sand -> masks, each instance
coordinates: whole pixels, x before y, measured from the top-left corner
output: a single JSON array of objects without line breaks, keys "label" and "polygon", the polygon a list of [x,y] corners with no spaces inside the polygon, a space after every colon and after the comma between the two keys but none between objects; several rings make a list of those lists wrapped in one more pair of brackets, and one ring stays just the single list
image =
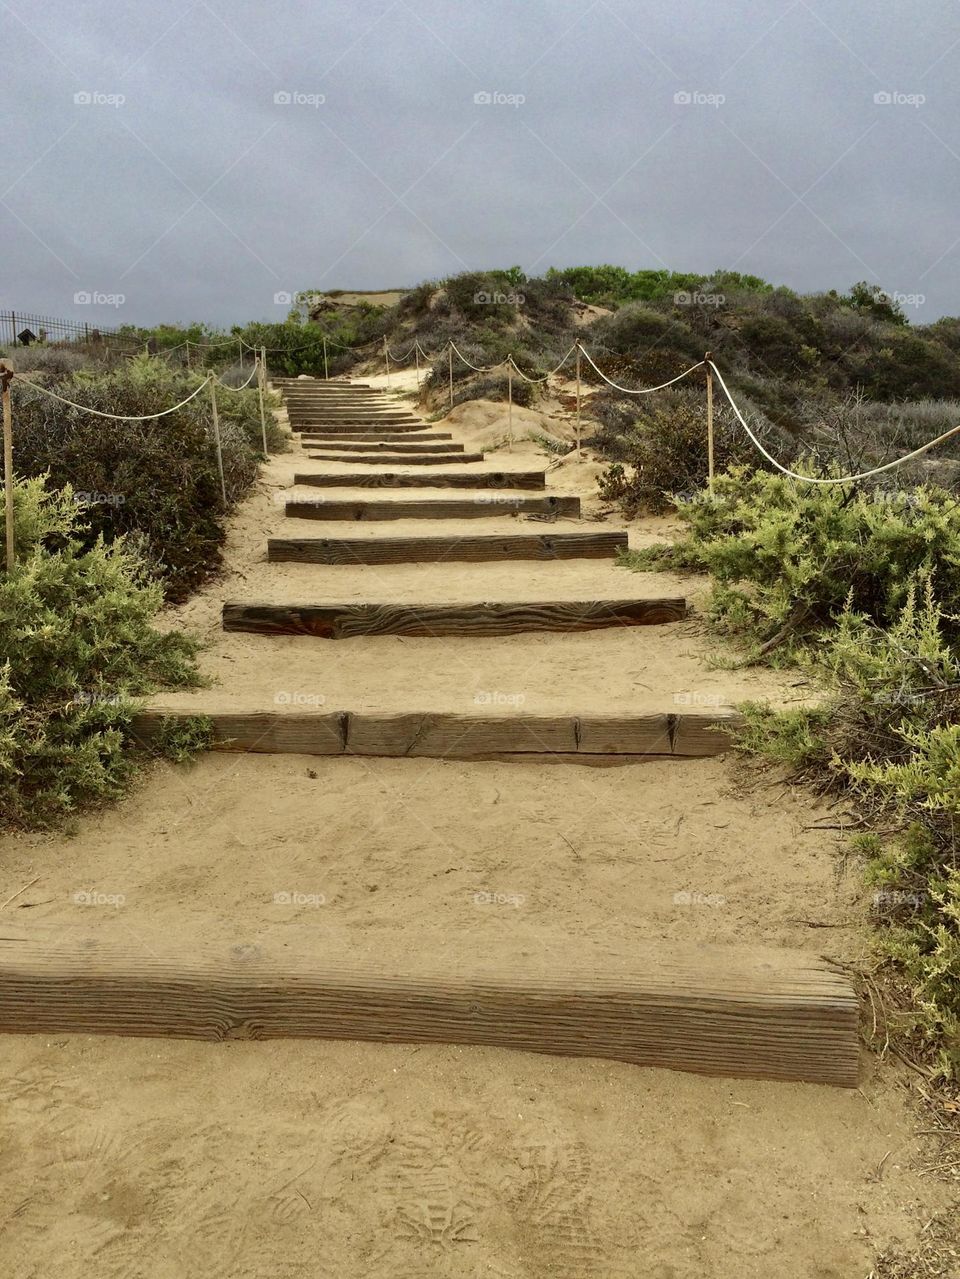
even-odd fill
[{"label": "sand", "polygon": [[[879,1249],[910,1242],[944,1201],[938,1187],[915,1172],[918,1148],[902,1078],[866,1055],[859,1090],[703,1078],[609,1063],[473,1048],[289,1042],[207,1044],[86,1037],[0,1036],[0,1081],[5,1127],[0,1154],[0,1266],[19,1279],[112,1279],[441,1276],[767,1279],[771,1273],[834,1279],[865,1275]],[[786,945],[853,962],[865,951],[864,898],[854,870],[839,874],[837,833],[812,827],[835,818],[820,802],[731,756],[699,760],[651,759],[616,768],[433,760],[209,755],[191,766],[155,765],[121,806],[81,819],[74,834],[0,838],[5,899],[37,877],[3,912],[4,925],[171,949],[219,940],[273,947],[307,934],[330,953],[374,954],[400,965],[410,949],[472,955],[535,946],[560,959],[601,938],[612,950],[651,940]],[[289,526],[276,499],[302,460],[279,456],[231,524],[224,576],[164,619],[210,639],[202,664],[219,683],[183,702],[270,706],[278,691],[301,689],[342,708],[468,707],[479,688],[524,694],[524,710],[666,705],[679,693],[792,701],[812,695],[795,677],[712,668],[720,651],[698,616],[674,626],[476,641],[375,639],[347,643],[220,634],[223,599],[292,601],[590,598],[686,593],[701,604],[704,583],[622,570],[602,561],[540,565],[401,565],[368,570],[264,563],[265,539]],[[551,491],[591,493],[594,463],[567,463],[551,472]],[[502,433],[502,407],[472,415],[456,435]],[[671,536],[665,520],[630,527],[636,545]],[[548,461],[533,443],[515,441],[510,466]],[[112,898],[112,904],[77,904],[77,892]]]}]

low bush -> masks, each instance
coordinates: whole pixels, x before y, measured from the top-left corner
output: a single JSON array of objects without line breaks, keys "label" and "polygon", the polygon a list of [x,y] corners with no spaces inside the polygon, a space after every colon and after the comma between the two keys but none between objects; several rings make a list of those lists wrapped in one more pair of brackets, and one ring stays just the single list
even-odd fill
[{"label": "low bush", "polygon": [[[212,432],[209,393],[205,390],[175,413],[143,422],[114,421],[69,408],[18,380],[14,382],[15,464],[19,475],[48,475],[52,487],[71,487],[76,502],[84,508],[89,546],[101,535],[108,541],[124,533],[133,536],[161,579],[168,599],[181,600],[218,566],[224,534],[224,509]],[[108,374],[77,372],[48,384],[67,400],[106,412],[133,416],[159,412],[182,400],[200,384],[200,375],[171,370],[160,360],[141,357]],[[253,388],[241,392],[218,390],[228,507],[243,498],[256,476],[262,448],[258,395]],[[274,425],[270,437],[271,448],[279,447],[282,438]]]},{"label": "low bush", "polygon": [[880,962],[890,979],[894,1013],[889,1029],[907,1038],[943,1077],[960,1079],[960,864],[956,858],[960,825],[960,654],[929,571],[920,571],[909,579],[906,601],[888,630],[846,608],[833,631],[805,662],[828,690],[824,705],[778,713],[757,705],[748,707],[740,748],[790,767],[821,790],[851,793],[865,818],[901,827],[898,836],[885,841],[873,833],[856,838],[853,849],[863,863],[879,937]]},{"label": "low bush", "polygon": [[[706,408],[702,401],[683,393],[666,394],[651,407],[642,409],[639,419],[615,434],[608,427],[604,440],[607,450],[619,460],[602,475],[599,482],[600,495],[604,500],[618,503],[630,517],[642,509],[658,513],[699,493],[708,478],[708,461]],[[718,408],[714,416],[714,456],[716,471],[757,459],[758,455],[729,410]],[[758,423],[758,429],[768,435],[766,428]],[[786,451],[780,443],[778,454]]]},{"label": "low bush", "polygon": [[715,625],[750,642],[754,659],[793,661],[805,669],[822,693],[817,705],[777,712],[764,705],[744,705],[745,726],[737,743],[742,751],[776,762],[823,791],[843,792],[859,807],[862,822],[892,828],[895,836],[863,835],[852,845],[863,866],[878,934],[878,971],[885,974],[890,1016],[885,1028],[944,1078],[960,1080],[960,688],[960,504],[944,490],[866,491],[847,485],[812,485],[775,475],[734,470],[718,479],[714,499],[705,494],[679,508],[688,530],[676,545],[630,555],[633,566],[704,569],[713,576],[710,615]]},{"label": "low bush", "polygon": [[[785,659],[834,624],[846,607],[882,626],[894,625],[907,600],[911,581],[919,570],[932,571],[941,599],[960,599],[960,503],[942,488],[922,487],[910,492],[860,489],[850,485],[801,483],[778,474],[735,468],[717,477],[713,497],[703,493],[677,508],[687,532],[674,545],[635,553],[633,563],[708,571],[715,581],[710,604],[714,621],[724,630],[758,646],[761,654],[776,652]],[[944,621],[953,640],[960,632],[960,619]]]},{"label": "low bush", "polygon": [[58,824],[81,808],[118,798],[136,771],[131,724],[133,697],[163,687],[196,685],[199,681],[194,662],[196,643],[179,633],[161,634],[150,623],[162,604],[162,592],[132,545],[120,536],[109,544],[92,534],[70,489],[49,490],[41,477],[17,482],[14,488],[16,562],[12,572],[0,572],[0,814],[6,824],[32,827]]}]

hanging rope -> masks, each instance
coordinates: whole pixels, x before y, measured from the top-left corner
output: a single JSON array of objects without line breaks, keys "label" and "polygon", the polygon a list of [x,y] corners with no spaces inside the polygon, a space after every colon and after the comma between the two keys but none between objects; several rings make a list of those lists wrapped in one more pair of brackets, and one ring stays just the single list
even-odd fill
[{"label": "hanging rope", "polygon": [[637,395],[649,394],[666,388],[688,376],[697,369],[704,366],[706,360],[701,360],[673,378],[656,386],[641,388],[627,388],[613,381],[604,374],[596,364],[585,347],[581,347],[582,354],[588,362],[605,382],[624,394]]},{"label": "hanging rope", "polygon": [[143,415],[121,415],[99,410],[73,402],[42,386],[29,380],[22,375],[14,373],[14,378],[44,395],[77,410],[112,420],[132,422],[154,420],[177,411],[198,396],[207,384],[206,379],[188,396],[176,405],[156,413]]},{"label": "hanging rope", "polygon": [[761,454],[780,472],[789,477],[806,483],[830,485],[848,483],[868,478],[896,468],[925,453],[939,444],[960,433],[960,424],[909,453],[895,460],[865,471],[840,477],[821,478],[802,475],[784,466],[771,455],[756,436],[737,405],[715,363],[711,360],[707,362],[716,377],[733,411],[749,438]]}]

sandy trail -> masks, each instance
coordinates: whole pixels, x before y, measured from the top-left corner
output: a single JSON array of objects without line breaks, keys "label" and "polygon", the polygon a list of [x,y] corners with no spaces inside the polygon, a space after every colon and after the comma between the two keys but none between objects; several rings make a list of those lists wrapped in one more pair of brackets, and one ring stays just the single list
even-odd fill
[{"label": "sandy trail", "polygon": [[[197,1043],[84,1037],[0,1036],[6,1138],[0,1148],[1,1264],[19,1279],[132,1279],[414,1276],[418,1277],[765,1279],[772,1273],[838,1279],[865,1274],[878,1249],[909,1240],[942,1204],[938,1189],[912,1171],[918,1152],[901,1080],[867,1058],[860,1090],[695,1077],[592,1060],[563,1060],[491,1049],[323,1042]],[[272,948],[306,935],[331,953],[372,953],[401,967],[409,951],[472,955],[534,947],[560,959],[599,942],[621,950],[641,941],[783,944],[850,961],[863,950],[862,897],[855,871],[838,876],[836,835],[810,828],[827,810],[732,758],[641,761],[619,768],[448,760],[209,755],[190,768],[157,764],[122,806],[79,820],[75,834],[0,838],[6,897],[39,876],[4,912],[5,924],[167,949],[223,940]],[[709,669],[718,648],[696,615],[680,625],[481,641],[269,638],[219,632],[221,602],[623,598],[684,592],[698,604],[704,583],[629,572],[602,561],[341,568],[265,563],[265,540],[293,524],[311,523],[309,536],[354,536],[363,526],[287,521],[278,502],[301,458],[277,457],[231,524],[224,576],[164,620],[206,635],[205,670],[220,682],[195,698],[266,706],[285,689],[321,694],[330,708],[469,707],[478,689],[522,692],[525,710],[662,705],[679,693],[792,700],[811,693],[792,677]],[[463,406],[458,438],[502,435],[502,410]],[[549,490],[592,494],[595,462],[552,470]],[[509,466],[545,465],[546,455],[528,441],[514,443]],[[671,536],[670,525],[654,520],[629,531],[638,544]],[[113,897],[114,905],[78,904],[78,891]]]}]

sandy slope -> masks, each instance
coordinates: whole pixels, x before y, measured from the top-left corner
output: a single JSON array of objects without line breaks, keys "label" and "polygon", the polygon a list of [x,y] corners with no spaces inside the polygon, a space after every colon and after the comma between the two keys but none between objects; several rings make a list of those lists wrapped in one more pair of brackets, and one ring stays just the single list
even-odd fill
[{"label": "sandy slope", "polygon": [[[838,1279],[865,1274],[878,1248],[910,1239],[940,1205],[937,1189],[910,1170],[917,1150],[899,1081],[866,1058],[859,1091],[701,1078],[588,1060],[562,1060],[488,1049],[284,1042],[228,1044],[0,1036],[0,1087],[6,1131],[0,1150],[0,1265],[18,1279],[177,1279],[184,1274],[238,1279],[408,1277],[767,1279],[771,1274]],[[849,960],[863,947],[856,874],[837,877],[835,834],[810,828],[826,811],[732,759],[652,760],[614,769],[464,761],[213,755],[186,769],[160,764],[119,808],[81,820],[75,835],[0,839],[7,896],[37,877],[4,911],[5,923],[167,948],[221,939],[270,947],[307,932],[331,953],[373,951],[399,966],[411,948],[472,954],[536,946],[560,958],[589,943],[627,950],[639,940],[781,943]],[[264,540],[285,524],[275,498],[299,462],[278,458],[232,524],[224,577],[166,619],[202,631],[212,642],[203,663],[221,682],[206,697],[269,702],[278,689],[316,690],[339,706],[463,705],[482,686],[525,691],[529,707],[640,705],[681,691],[788,698],[809,694],[784,677],[707,669],[716,647],[696,618],[678,626],[490,641],[310,641],[219,634],[223,598],[291,600],[530,598],[672,593],[690,582],[628,573],[603,562],[333,569],[263,563]],[[570,491],[590,491],[592,463],[567,464],[551,475]],[[110,906],[77,905],[78,889],[123,899]],[[532,445],[515,443],[510,465],[544,460]],[[669,535],[661,521],[630,530],[641,541]],[[496,416],[459,431],[500,432]],[[513,904],[490,905],[477,894],[501,894]],[[298,892],[316,904],[276,900]],[[709,905],[675,898],[699,892]]]}]

